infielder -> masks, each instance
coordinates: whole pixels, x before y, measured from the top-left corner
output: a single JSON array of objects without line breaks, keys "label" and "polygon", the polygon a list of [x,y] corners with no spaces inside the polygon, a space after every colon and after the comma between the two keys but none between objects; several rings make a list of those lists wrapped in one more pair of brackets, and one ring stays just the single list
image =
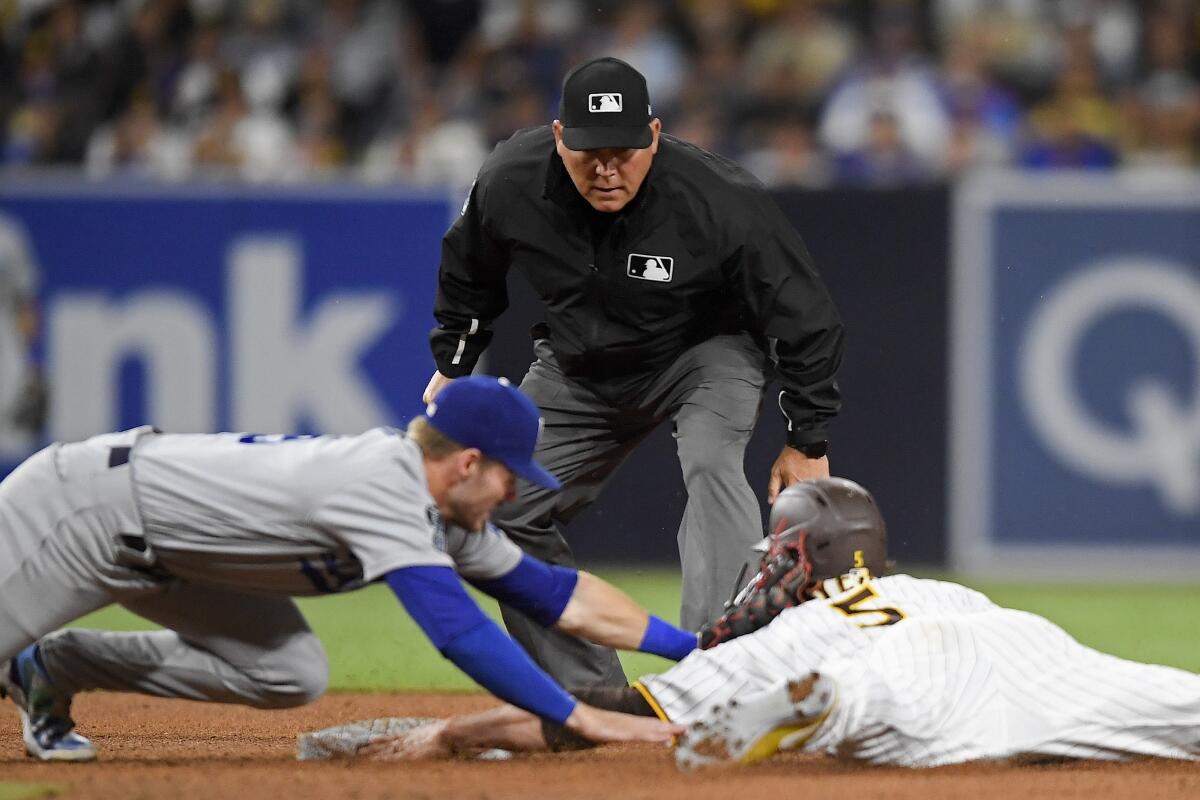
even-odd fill
[{"label": "infielder", "polygon": [[0,461],[7,460],[11,463],[31,452],[44,416],[44,386],[29,353],[37,328],[37,307],[38,267],[33,249],[22,224],[8,215],[0,214]]},{"label": "infielder", "polygon": [[[802,239],[757,180],[734,163],[666,134],[652,112],[645,78],[630,65],[612,57],[582,63],[565,78],[559,120],[520,131],[498,146],[481,168],[459,218],[444,237],[431,343],[437,370],[426,391],[426,402],[448,381],[470,373],[491,340],[493,323],[508,305],[506,275],[512,270],[525,276],[542,301],[547,321],[533,328],[535,360],[521,384],[547,420],[537,456],[565,486],[558,494],[524,483],[516,502],[497,511],[496,523],[528,553],[557,564],[574,563],[562,530],[573,517],[594,502],[624,458],[660,424],[671,422],[688,499],[677,535],[682,573],[681,622],[692,630],[720,615],[747,549],[759,538],[762,511],[745,473],[744,454],[770,377],[782,383],[777,405],[787,419],[787,434],[767,487],[771,501],[782,484],[830,475],[826,453],[830,422],[841,407],[836,377],[843,354],[843,325]],[[508,630],[564,685],[627,685],[614,653],[565,639],[506,609]]]},{"label": "infielder", "polygon": [[[1062,758],[1121,760],[1143,756],[1200,760],[1200,676],[1168,667],[1130,662],[1082,646],[1056,625],[1034,614],[999,607],[980,593],[956,584],[901,575],[877,577],[886,567],[886,527],[867,491],[848,481],[835,479],[798,484],[783,491],[772,512],[770,548],[737,608],[703,634],[711,649],[697,650],[664,674],[647,676],[623,693],[610,695],[606,705],[689,725],[674,751],[681,769],[760,761],[784,749],[825,754],[878,765],[929,767],[979,760]],[[434,756],[482,746],[533,749],[559,744],[521,711],[503,708],[429,727],[365,749],[381,759]],[[770,619],[764,628],[735,637],[739,629]]]},{"label": "infielder", "polygon": [[[470,599],[458,576],[550,627],[606,644],[679,658],[695,646],[696,637],[647,614],[622,592],[586,573],[546,564],[528,556],[487,522],[491,509],[514,493],[515,475],[554,490],[558,483],[532,458],[540,422],[533,404],[506,381],[474,376],[449,388],[402,432],[384,427],[357,436],[163,435],[147,427],[49,447],[28,459],[0,484],[0,662],[0,688],[20,706],[27,752],[43,760],[87,761],[95,757],[93,744],[74,731],[69,711],[73,694],[93,688],[279,709],[307,703],[323,693],[327,679],[327,658],[290,596],[348,591],[383,580],[442,654],[495,695],[590,739],[659,741],[683,729],[662,722],[601,711],[579,703],[536,666]],[[66,622],[114,602],[166,628],[155,632],[118,633],[70,629],[47,635]]]}]

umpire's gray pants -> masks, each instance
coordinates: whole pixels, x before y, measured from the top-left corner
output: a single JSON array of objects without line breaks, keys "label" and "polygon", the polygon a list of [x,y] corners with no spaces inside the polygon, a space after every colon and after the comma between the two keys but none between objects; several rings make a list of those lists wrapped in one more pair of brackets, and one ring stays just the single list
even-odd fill
[{"label": "umpire's gray pants", "polygon": [[[716,336],[691,348],[638,391],[613,399],[562,373],[547,340],[534,342],[535,360],[520,387],[538,406],[545,421],[535,457],[560,480],[564,488],[556,493],[522,481],[517,500],[494,513],[493,520],[528,553],[555,564],[573,564],[572,553],[562,534],[563,526],[595,500],[619,464],[661,422],[671,419],[688,498],[677,536],[683,579],[681,625],[692,631],[719,615],[752,545],[763,537],[760,507],[744,473],[744,451],[756,422],[766,382],[767,357],[748,334]],[[625,685],[625,677],[614,651],[538,626],[516,610],[501,607],[508,630],[542,666],[564,686]]]},{"label": "umpire's gray pants", "polygon": [[[109,467],[111,447],[132,445],[142,430],[94,437],[83,443],[52,445],[24,462],[0,484],[0,663],[39,639],[44,666],[55,685],[69,692],[101,689],[274,708],[300,705],[318,697],[326,689],[328,667],[323,648],[290,598],[255,595],[198,585],[153,574],[138,562],[145,555],[125,545],[120,535],[142,533],[131,484],[129,464]],[[114,602],[167,629],[153,632],[107,632],[79,629],[58,630],[63,624]]]}]

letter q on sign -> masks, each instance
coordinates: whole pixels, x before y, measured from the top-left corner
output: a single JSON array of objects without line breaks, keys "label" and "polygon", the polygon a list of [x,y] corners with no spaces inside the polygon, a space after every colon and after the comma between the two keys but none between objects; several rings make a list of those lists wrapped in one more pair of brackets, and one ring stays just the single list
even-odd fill
[{"label": "letter q on sign", "polygon": [[[1109,483],[1154,485],[1166,508],[1180,515],[1200,514],[1200,280],[1184,266],[1142,257],[1124,257],[1091,264],[1058,285],[1034,311],[1019,352],[1018,376],[1021,399],[1033,427],[1050,452],[1081,473]],[[1190,402],[1163,381],[1148,376],[1133,383],[1124,399],[1131,424],[1129,431],[1113,429],[1091,413],[1074,385],[1075,364],[1086,334],[1104,317],[1131,309],[1148,311],[1162,317],[1183,334],[1190,348],[1194,373]]]}]

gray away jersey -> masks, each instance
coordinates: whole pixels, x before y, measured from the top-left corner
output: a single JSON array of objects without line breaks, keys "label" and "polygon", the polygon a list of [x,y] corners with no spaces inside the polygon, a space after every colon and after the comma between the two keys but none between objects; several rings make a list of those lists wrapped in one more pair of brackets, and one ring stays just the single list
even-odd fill
[{"label": "gray away jersey", "polygon": [[357,436],[280,437],[232,433],[147,435],[139,439],[131,458],[134,488],[143,517],[146,538],[162,566],[175,576],[249,591],[301,595],[353,590],[398,568],[413,566],[450,566],[468,578],[494,578],[509,572],[521,558],[521,550],[492,525],[477,533],[442,524],[428,489],[420,449],[398,430],[379,427]]}]

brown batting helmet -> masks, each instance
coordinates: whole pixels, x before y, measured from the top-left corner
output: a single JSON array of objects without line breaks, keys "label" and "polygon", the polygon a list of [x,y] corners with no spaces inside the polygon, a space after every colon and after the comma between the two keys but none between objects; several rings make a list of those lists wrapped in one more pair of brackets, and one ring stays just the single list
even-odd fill
[{"label": "brown batting helmet", "polygon": [[761,546],[765,550],[775,551],[779,548],[802,543],[803,554],[810,566],[810,578],[815,582],[841,575],[856,567],[864,567],[873,575],[884,575],[887,568],[886,525],[871,494],[855,482],[841,477],[797,482],[787,487],[777,496],[769,518],[768,537]]}]

